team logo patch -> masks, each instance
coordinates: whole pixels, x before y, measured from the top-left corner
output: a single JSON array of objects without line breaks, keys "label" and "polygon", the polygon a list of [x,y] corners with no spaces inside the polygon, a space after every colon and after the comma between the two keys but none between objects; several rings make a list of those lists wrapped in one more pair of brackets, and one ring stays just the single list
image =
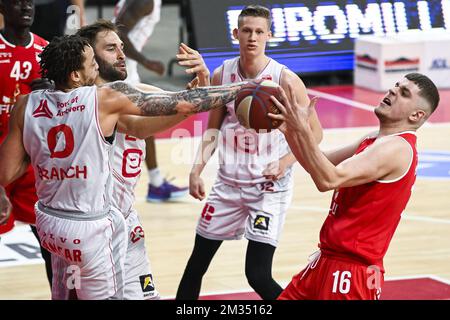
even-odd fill
[{"label": "team logo patch", "polygon": [[35,109],[32,115],[36,118],[41,117],[45,117],[51,119],[53,118],[53,114],[50,110],[46,99],[42,99],[40,102],[39,106]]},{"label": "team logo patch", "polygon": [[139,277],[141,286],[143,292],[150,292],[155,290],[152,275],[150,274],[146,275],[143,275]]},{"label": "team logo patch", "polygon": [[255,219],[253,227],[256,229],[263,230],[267,231],[269,227],[270,218],[262,215],[257,215]]}]

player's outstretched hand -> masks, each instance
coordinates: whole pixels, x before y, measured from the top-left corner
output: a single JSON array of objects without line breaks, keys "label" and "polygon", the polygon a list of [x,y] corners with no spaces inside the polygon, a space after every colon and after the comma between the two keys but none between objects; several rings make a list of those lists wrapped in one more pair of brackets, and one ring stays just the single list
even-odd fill
[{"label": "player's outstretched hand", "polygon": [[189,182],[189,191],[191,196],[201,201],[205,198],[205,192],[204,183],[200,176],[199,175],[195,173],[191,173],[190,175]]},{"label": "player's outstretched hand", "polygon": [[293,88],[289,83],[287,92],[284,91],[283,88],[279,87],[281,100],[277,100],[273,95],[271,98],[274,103],[278,108],[281,112],[281,114],[274,114],[270,113],[267,115],[271,118],[284,121],[283,125],[279,129],[284,133],[291,130],[298,130],[302,126],[309,126],[309,118],[318,100],[318,97],[313,97],[310,101],[309,106],[303,106],[302,107],[295,94]]},{"label": "player's outstretched hand", "polygon": [[195,74],[201,78],[209,79],[210,72],[205,63],[200,53],[183,43],[181,43],[179,47],[179,52],[176,56],[178,60],[178,64],[187,68],[185,73],[191,74]]},{"label": "player's outstretched hand", "polygon": [[2,225],[7,222],[11,212],[12,206],[9,200],[3,187],[0,186],[0,225]]},{"label": "player's outstretched hand", "polygon": [[270,163],[269,163],[262,173],[265,178],[274,181],[281,179],[284,176],[286,168],[283,161],[274,161]]}]

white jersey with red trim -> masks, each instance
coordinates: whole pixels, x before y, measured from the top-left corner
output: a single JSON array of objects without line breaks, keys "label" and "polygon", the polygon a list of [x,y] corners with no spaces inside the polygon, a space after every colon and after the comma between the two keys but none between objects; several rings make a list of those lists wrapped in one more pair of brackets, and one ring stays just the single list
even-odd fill
[{"label": "white jersey with red trim", "polygon": [[[262,172],[270,162],[276,161],[291,151],[284,136],[279,130],[273,130],[268,133],[262,133],[258,134],[252,130],[248,130],[239,124],[234,109],[234,101],[227,104],[227,114],[221,126],[222,142],[219,149],[219,176],[225,183],[238,186],[247,185],[251,185],[263,182],[267,180],[262,174]],[[239,57],[224,61],[222,68],[222,84],[238,82],[245,80],[239,70]],[[264,79],[271,80],[279,84],[281,79],[282,72],[286,67],[280,64],[271,58],[267,65],[258,75],[255,79]],[[286,177],[291,177],[291,167],[286,170]]]},{"label": "white jersey with red trim", "polygon": [[141,172],[141,164],[146,155],[145,140],[138,139],[134,137],[120,133],[117,133],[114,147],[113,164],[113,172],[114,184],[112,201],[113,205],[123,213],[126,217],[132,208],[135,200],[135,188],[139,180]]},{"label": "white jersey with red trim", "polygon": [[97,87],[91,86],[78,88],[69,92],[46,90],[38,90],[29,94],[25,112],[23,135],[25,149],[29,155],[35,173],[37,194],[41,204],[64,213],[64,211],[86,214],[104,211],[110,206],[110,187],[111,177],[110,154],[113,146],[105,140],[101,131],[98,119]]}]

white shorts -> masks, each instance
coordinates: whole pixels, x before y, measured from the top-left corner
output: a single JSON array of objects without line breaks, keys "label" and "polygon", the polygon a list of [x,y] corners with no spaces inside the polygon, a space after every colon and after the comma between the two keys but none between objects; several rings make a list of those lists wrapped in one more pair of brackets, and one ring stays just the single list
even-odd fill
[{"label": "white shorts", "polygon": [[124,299],[131,300],[144,300],[150,299],[154,300],[161,298],[158,292],[155,288],[151,267],[146,250],[144,234],[144,231],[136,210],[132,209],[125,221],[127,226],[128,236],[128,246],[125,261],[125,282]]},{"label": "white shorts", "polygon": [[217,179],[209,195],[206,203],[198,222],[196,232],[201,236],[213,240],[226,240],[241,239],[244,234],[247,239],[263,243],[266,243],[276,247],[285,221],[286,212],[292,200],[292,185],[290,177],[286,177],[278,181],[272,182],[245,187],[237,187],[225,184],[221,179]]},{"label": "white shorts", "polygon": [[67,299],[69,290],[75,289],[79,300],[123,299],[124,289],[124,265],[127,242],[125,221],[122,214],[114,208],[107,213],[92,220],[83,220],[72,213],[69,219],[66,213],[59,213],[53,210],[44,209],[37,204],[35,208],[36,214],[36,226],[42,246],[52,253],[52,268],[53,272],[52,299]]}]

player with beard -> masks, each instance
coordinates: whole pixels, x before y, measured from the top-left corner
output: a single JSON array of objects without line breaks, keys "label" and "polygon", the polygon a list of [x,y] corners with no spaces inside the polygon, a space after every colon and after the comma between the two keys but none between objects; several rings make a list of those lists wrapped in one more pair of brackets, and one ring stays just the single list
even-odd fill
[{"label": "player with beard", "polygon": [[[148,44],[158,22],[160,21],[162,0],[119,0],[115,7],[115,22],[119,31],[119,35],[124,43],[124,51],[127,57],[126,62],[128,76],[126,81],[132,84],[136,84],[141,82],[138,70],[138,65],[162,75],[164,74],[164,65],[162,62],[150,59],[142,52],[145,45]],[[146,152],[145,163],[147,168],[148,178],[148,188],[146,200],[150,202],[162,202],[175,200],[186,196],[188,192],[188,188],[175,185],[170,180],[164,178],[158,166],[157,159],[157,151],[154,137],[151,136],[145,139],[146,147]]]},{"label": "player with beard", "polygon": [[[119,119],[114,150],[113,174],[114,180],[114,185],[112,201],[114,206],[124,215],[127,227],[128,244],[125,262],[125,289],[124,298],[136,300],[147,299],[158,299],[159,295],[154,285],[153,276],[145,244],[144,231],[136,210],[133,206],[135,199],[134,191],[141,174],[141,163],[145,156],[146,151],[144,139],[158,132],[165,130],[185,119],[185,115],[173,115],[175,116],[145,118],[141,117],[123,116]],[[97,86],[119,80],[125,80],[127,76],[126,61],[123,49],[123,43],[117,33],[116,25],[106,20],[101,20],[82,28],[76,33],[87,39],[93,48],[96,60],[99,66],[99,75],[96,81]],[[201,86],[209,85],[209,73],[200,56],[197,76],[199,77]],[[139,88],[145,91],[163,91],[158,88],[140,83]],[[182,46],[179,51],[190,50],[187,46]]]},{"label": "player with beard", "polygon": [[[77,35],[54,38],[41,54],[42,75],[55,82],[55,90],[39,90],[26,95],[15,104],[11,116],[10,128],[6,139],[0,147],[0,198],[4,196],[4,187],[22,175],[31,162],[36,174],[36,191],[39,199],[35,207],[37,229],[42,246],[52,252],[52,268],[56,279],[64,279],[63,283],[53,283],[52,292],[56,295],[62,286],[75,288],[79,299],[122,299],[124,295],[124,265],[127,243],[125,220],[120,212],[112,206],[111,197],[112,191],[110,157],[117,123],[122,115],[155,116],[198,113],[222,106],[235,98],[245,82],[233,85],[201,88],[176,92],[144,92],[122,81],[117,81],[98,87],[93,85],[98,75],[98,68],[92,48],[86,40]],[[0,213],[8,218],[11,207],[0,201]],[[65,273],[65,277],[56,276],[57,271]]]}]

